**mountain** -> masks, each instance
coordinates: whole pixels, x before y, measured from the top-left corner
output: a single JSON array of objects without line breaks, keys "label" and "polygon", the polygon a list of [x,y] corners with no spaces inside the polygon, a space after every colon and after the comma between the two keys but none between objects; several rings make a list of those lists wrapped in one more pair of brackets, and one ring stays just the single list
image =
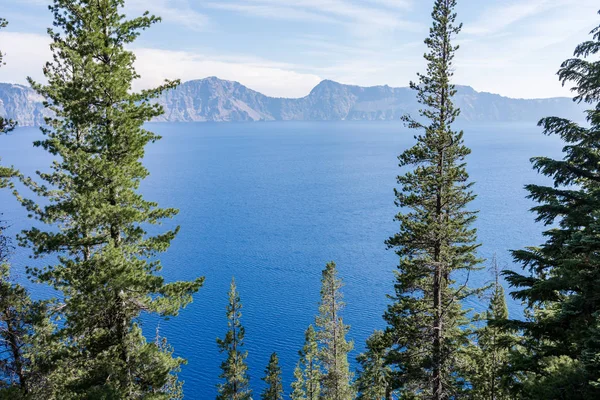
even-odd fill
[{"label": "mountain", "polygon": [[38,126],[44,123],[44,118],[49,112],[42,106],[43,98],[31,89],[21,85],[0,83],[0,115],[18,121],[20,126]]},{"label": "mountain", "polygon": [[[184,122],[205,121],[224,122],[247,121],[285,121],[398,120],[406,113],[417,115],[419,107],[413,91],[408,88],[393,88],[386,86],[363,87],[343,84],[328,80],[322,81],[306,97],[294,99],[269,97],[235,82],[210,77],[205,79],[189,81],[166,93],[157,101],[165,107],[165,114],[155,120],[166,122]],[[497,122],[536,121],[543,117],[553,115],[578,120],[582,118],[583,107],[566,98],[534,99],[513,99],[490,93],[478,92],[467,86],[458,86],[455,104],[462,109],[460,119],[467,121]],[[10,84],[0,84],[0,114],[19,121],[21,126],[41,125],[47,112],[42,105],[42,98],[25,86]]]}]

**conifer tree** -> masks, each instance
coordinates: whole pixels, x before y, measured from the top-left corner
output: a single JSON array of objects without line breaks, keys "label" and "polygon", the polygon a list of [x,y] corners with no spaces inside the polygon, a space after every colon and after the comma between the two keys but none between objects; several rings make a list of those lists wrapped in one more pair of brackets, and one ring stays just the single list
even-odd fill
[{"label": "conifer tree", "polygon": [[[466,285],[467,277],[480,261],[476,256],[476,232],[471,226],[477,215],[466,207],[474,198],[465,165],[465,158],[471,151],[464,145],[463,132],[453,130],[452,125],[460,112],[451,101],[457,90],[451,83],[453,72],[453,58],[458,46],[452,45],[453,38],[460,32],[462,25],[456,23],[455,0],[436,0],[432,11],[433,24],[425,43],[429,50],[424,56],[427,62],[427,73],[418,75],[420,83],[410,83],[422,108],[419,121],[408,116],[403,118],[410,128],[422,131],[416,137],[416,144],[399,156],[400,166],[414,168],[397,179],[402,188],[396,191],[396,205],[403,209],[396,217],[401,230],[387,241],[388,246],[395,249],[400,259],[399,268],[396,275],[395,293],[384,317],[388,324],[386,332],[391,347],[387,360],[396,373],[394,384],[401,397],[442,400],[456,397],[464,388],[459,350],[468,344],[468,332],[462,329],[470,322],[460,302],[473,293]],[[456,282],[457,272],[464,281]]]},{"label": "conifer tree", "polygon": [[229,302],[227,308],[228,330],[224,339],[217,339],[218,346],[221,353],[226,353],[227,357],[221,365],[222,373],[220,376],[225,381],[218,385],[218,400],[252,400],[252,392],[249,386],[249,377],[247,371],[248,369],[245,361],[247,357],[247,352],[243,350],[244,344],[245,330],[241,323],[241,310],[242,306],[235,282],[232,278],[229,294]]},{"label": "conifer tree", "polygon": [[322,372],[316,331],[311,324],[305,332],[305,343],[302,349],[299,353],[300,359],[294,373],[295,379],[292,385],[292,400],[317,400],[321,398],[321,381],[323,374]]},{"label": "conifer tree", "polygon": [[371,400],[392,399],[392,369],[386,364],[387,344],[384,333],[380,331],[376,331],[367,341],[366,346],[367,350],[358,357],[357,359],[361,366],[356,385],[359,400]]},{"label": "conifer tree", "polygon": [[283,400],[283,386],[281,374],[281,369],[279,365],[279,361],[276,353],[272,353],[268,364],[265,370],[265,377],[261,379],[268,385],[263,392],[261,398],[264,400]]},{"label": "conifer tree", "polygon": [[25,337],[28,333],[29,311],[31,307],[31,301],[22,287],[18,285],[13,285],[10,281],[8,259],[11,247],[9,238],[4,235],[5,225],[0,220],[0,395],[10,395],[18,398],[28,394],[28,361],[24,355]]},{"label": "conifer tree", "polygon": [[[34,347],[35,343],[40,343],[45,333],[41,328],[37,334],[37,340],[32,337],[37,333],[33,330],[36,324],[40,329],[43,325],[45,311],[42,303],[33,302],[25,288],[11,281],[9,258],[12,248],[11,240],[5,234],[7,227],[5,222],[0,220],[0,398],[10,398],[14,399],[42,397],[44,385],[35,365],[33,365],[33,353],[43,351],[43,347]],[[9,186],[9,179],[17,173],[13,169],[0,166],[0,189]],[[0,117],[0,135],[8,133],[15,128],[16,122]],[[5,28],[9,23],[4,19],[0,17],[0,29]],[[4,63],[4,55],[0,50],[0,68]]]},{"label": "conifer tree", "polygon": [[600,298],[598,294],[600,282],[600,62],[597,58],[600,48],[600,25],[591,32],[592,37],[575,48],[574,57],[565,61],[558,72],[562,84],[573,83],[574,101],[587,103],[590,109],[586,112],[584,124],[558,117],[543,118],[539,123],[546,135],[557,135],[565,142],[562,159],[557,160],[546,157],[534,157],[532,162],[535,169],[554,180],[552,186],[527,184],[528,196],[539,204],[532,209],[537,215],[537,221],[549,227],[544,233],[546,241],[538,247],[532,247],[512,252],[516,261],[522,263],[526,272],[521,273],[506,271],[507,281],[516,289],[510,295],[527,303],[530,317],[525,321],[513,321],[513,326],[523,330],[522,352],[513,354],[513,367],[531,379],[519,379],[515,384],[522,389],[518,396],[524,398],[556,398],[585,399],[600,398]]},{"label": "conifer tree", "polygon": [[306,399],[306,393],[304,389],[304,378],[302,369],[299,362],[296,366],[294,370],[294,380],[291,385],[292,389],[291,398],[293,400],[302,400]]},{"label": "conifer tree", "polygon": [[316,319],[317,333],[317,340],[320,347],[319,356],[324,372],[321,380],[322,392],[322,398],[329,400],[349,400],[354,398],[354,391],[351,383],[352,376],[349,370],[348,354],[353,348],[353,343],[346,340],[349,327],[344,324],[341,316],[344,306],[343,297],[341,292],[342,282],[338,277],[335,263],[329,262],[322,273],[321,300],[319,306],[319,313]]},{"label": "conifer tree", "polygon": [[488,310],[478,317],[485,325],[475,331],[476,343],[471,350],[468,359],[469,381],[471,386],[469,397],[473,399],[506,400],[513,398],[509,391],[508,385],[509,379],[509,352],[518,339],[507,329],[503,326],[509,317],[504,290],[500,278],[500,272],[494,255],[492,267],[495,279],[492,285],[492,291]]},{"label": "conifer tree", "polygon": [[34,280],[51,285],[59,295],[53,316],[64,320],[56,336],[64,347],[57,352],[51,379],[58,398],[143,398],[152,394],[153,398],[169,398],[169,393],[155,393],[166,384],[183,361],[145,338],[138,320],[143,312],[167,317],[177,315],[180,309],[192,301],[192,296],[202,285],[202,278],[189,282],[166,283],[158,273],[162,267],[157,255],[167,250],[178,229],[151,236],[145,230],[150,225],[155,225],[177,213],[176,209],[162,209],[139,193],[140,182],[149,175],[141,161],[148,143],[157,141],[159,137],[143,128],[144,123],[163,113],[162,107],[150,101],[167,89],[173,88],[178,82],[168,82],[161,87],[136,93],[132,91],[132,82],[139,77],[133,66],[136,57],[127,48],[145,30],[160,20],[147,14],[127,21],[123,13],[124,0],[55,0],[49,8],[54,16],[54,27],[48,30],[54,59],[43,68],[48,84],[40,84],[28,79],[33,88],[46,99],[45,104],[53,116],[46,119],[47,127],[42,129],[45,138],[35,144],[58,158],[49,172],[38,173],[41,183],[31,178],[23,178],[23,182],[42,200],[38,202],[18,196],[33,216],[50,227],[43,229],[33,228],[22,233],[21,244],[32,248],[35,256],[59,256],[44,268],[32,268],[27,271]]},{"label": "conifer tree", "polygon": [[3,234],[7,225],[0,221],[0,398],[22,399],[31,398],[48,398],[47,382],[43,373],[44,368],[51,362],[45,355],[52,330],[52,326],[46,318],[46,311],[45,302],[40,301],[36,302],[32,301],[24,287],[11,281],[9,258],[12,248],[9,238]]}]

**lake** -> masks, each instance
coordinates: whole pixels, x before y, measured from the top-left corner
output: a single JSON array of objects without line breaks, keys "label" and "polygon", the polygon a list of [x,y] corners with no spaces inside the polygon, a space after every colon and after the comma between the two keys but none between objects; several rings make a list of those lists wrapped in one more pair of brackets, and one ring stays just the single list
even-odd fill
[{"label": "lake", "polygon": [[[400,172],[396,157],[414,142],[413,133],[396,122],[272,122],[243,124],[152,124],[148,126],[164,138],[149,147],[145,162],[152,175],[141,186],[147,198],[181,211],[172,223],[181,225],[181,233],[163,258],[165,276],[170,280],[206,276],[206,282],[193,303],[175,319],[160,322],[160,331],[188,362],[179,376],[185,381],[186,398],[196,399],[215,398],[221,359],[215,340],[226,332],[225,310],[229,283],[235,276],[242,302],[251,383],[257,398],[263,387],[261,378],[271,352],[278,351],[288,393],[306,327],[313,322],[319,296],[321,271],[328,261],[335,260],[345,284],[344,293],[347,306],[343,318],[351,327],[349,336],[355,343],[354,359],[372,330],[384,328],[381,316],[387,304],[386,294],[392,294],[396,255],[385,248],[384,241],[399,228],[393,219],[398,210],[394,205],[395,176]],[[467,163],[478,196],[471,206],[481,211],[477,223],[481,256],[489,260],[496,253],[501,268],[515,268],[508,250],[541,243],[542,225],[534,223],[534,215],[527,210],[534,204],[525,198],[524,184],[549,182],[532,170],[528,158],[539,155],[560,157],[561,141],[555,137],[545,137],[534,124],[463,125],[466,144],[474,150]],[[13,164],[29,175],[38,169],[48,169],[51,157],[30,145],[40,134],[37,129],[23,128],[0,140],[0,155],[4,164]],[[9,233],[14,234],[32,223],[6,190],[0,194],[0,210],[12,226]],[[25,249],[17,249],[13,260],[15,276],[22,281],[24,266],[30,262]],[[493,278],[486,269],[471,275],[469,283],[476,288]],[[158,321],[146,318],[143,323],[146,334],[153,337]],[[49,295],[47,288],[27,283],[35,298]],[[473,299],[466,305],[480,311],[486,306],[485,300]],[[521,316],[521,305],[511,300],[508,307],[513,316]]]}]

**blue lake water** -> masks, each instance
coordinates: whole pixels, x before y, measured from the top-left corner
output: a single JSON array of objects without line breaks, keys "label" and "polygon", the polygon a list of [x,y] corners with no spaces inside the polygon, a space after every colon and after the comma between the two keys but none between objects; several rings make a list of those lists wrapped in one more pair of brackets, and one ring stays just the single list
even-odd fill
[{"label": "blue lake water", "polygon": [[[214,340],[226,331],[225,309],[229,282],[235,276],[241,296],[251,382],[257,398],[263,387],[261,378],[271,352],[279,352],[287,392],[306,328],[313,320],[319,298],[320,272],[328,261],[335,260],[345,284],[345,322],[352,326],[349,337],[356,341],[355,357],[371,331],[384,328],[381,316],[393,287],[393,272],[397,263],[394,253],[385,249],[384,240],[397,230],[393,190],[398,172],[396,156],[414,142],[413,134],[400,123],[374,122],[224,124],[150,124],[150,128],[164,136],[162,141],[149,146],[145,162],[152,175],[141,186],[145,195],[163,206],[181,209],[174,223],[182,226],[181,233],[163,258],[165,276],[170,280],[206,276],[206,283],[191,305],[175,319],[160,322],[160,331],[188,362],[179,376],[185,381],[186,399],[214,399],[222,359]],[[495,252],[502,268],[520,268],[512,264],[509,250],[541,243],[542,226],[535,223],[523,185],[549,181],[532,170],[528,158],[538,155],[560,157],[561,142],[557,138],[543,136],[535,125],[502,124],[498,125],[464,125],[466,144],[474,150],[467,164],[478,196],[471,206],[481,211],[476,225],[482,245],[480,255],[489,260]],[[0,154],[3,164],[13,164],[26,173],[47,169],[51,157],[30,145],[40,134],[36,129],[22,128],[10,136],[0,138]],[[5,190],[0,196],[0,211],[12,226],[11,235],[32,224],[23,211]],[[25,249],[17,249],[13,261],[16,277],[22,281],[24,266],[31,262]],[[492,276],[485,269],[470,276],[470,286],[484,285]],[[38,285],[26,284],[37,298],[45,296],[51,291]],[[157,320],[144,319],[144,330],[153,337]],[[486,306],[484,300],[472,299],[467,305],[479,310]],[[522,306],[510,300],[510,313],[519,317]]]}]

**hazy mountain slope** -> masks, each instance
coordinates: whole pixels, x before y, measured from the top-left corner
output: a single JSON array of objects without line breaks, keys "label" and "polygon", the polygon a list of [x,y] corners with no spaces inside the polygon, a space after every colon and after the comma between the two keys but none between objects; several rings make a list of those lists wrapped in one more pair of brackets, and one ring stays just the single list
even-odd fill
[{"label": "hazy mountain slope", "polygon": [[[327,80],[320,83],[305,97],[297,99],[276,98],[265,96],[238,83],[211,77],[204,79],[185,82],[176,89],[164,94],[158,101],[165,107],[165,114],[156,121],[178,122],[213,121],[217,122],[287,120],[333,121],[338,120],[398,120],[406,113],[416,114],[419,108],[412,90],[405,88],[392,88],[388,86],[362,87],[342,84]],[[460,86],[454,102],[462,109],[461,119],[468,121],[488,122],[535,121],[545,116],[555,115],[578,120],[582,118],[582,106],[574,103],[568,98],[536,99],[532,100],[508,98],[489,93],[477,92],[470,87]],[[0,114],[18,120],[23,127],[42,124],[44,113],[40,97],[30,89],[20,85],[0,84]]]},{"label": "hazy mountain slope", "polygon": [[36,93],[30,88],[20,85],[0,83],[0,115],[16,120],[22,126],[36,126],[44,123],[44,117],[47,113],[42,104],[43,98]]}]

